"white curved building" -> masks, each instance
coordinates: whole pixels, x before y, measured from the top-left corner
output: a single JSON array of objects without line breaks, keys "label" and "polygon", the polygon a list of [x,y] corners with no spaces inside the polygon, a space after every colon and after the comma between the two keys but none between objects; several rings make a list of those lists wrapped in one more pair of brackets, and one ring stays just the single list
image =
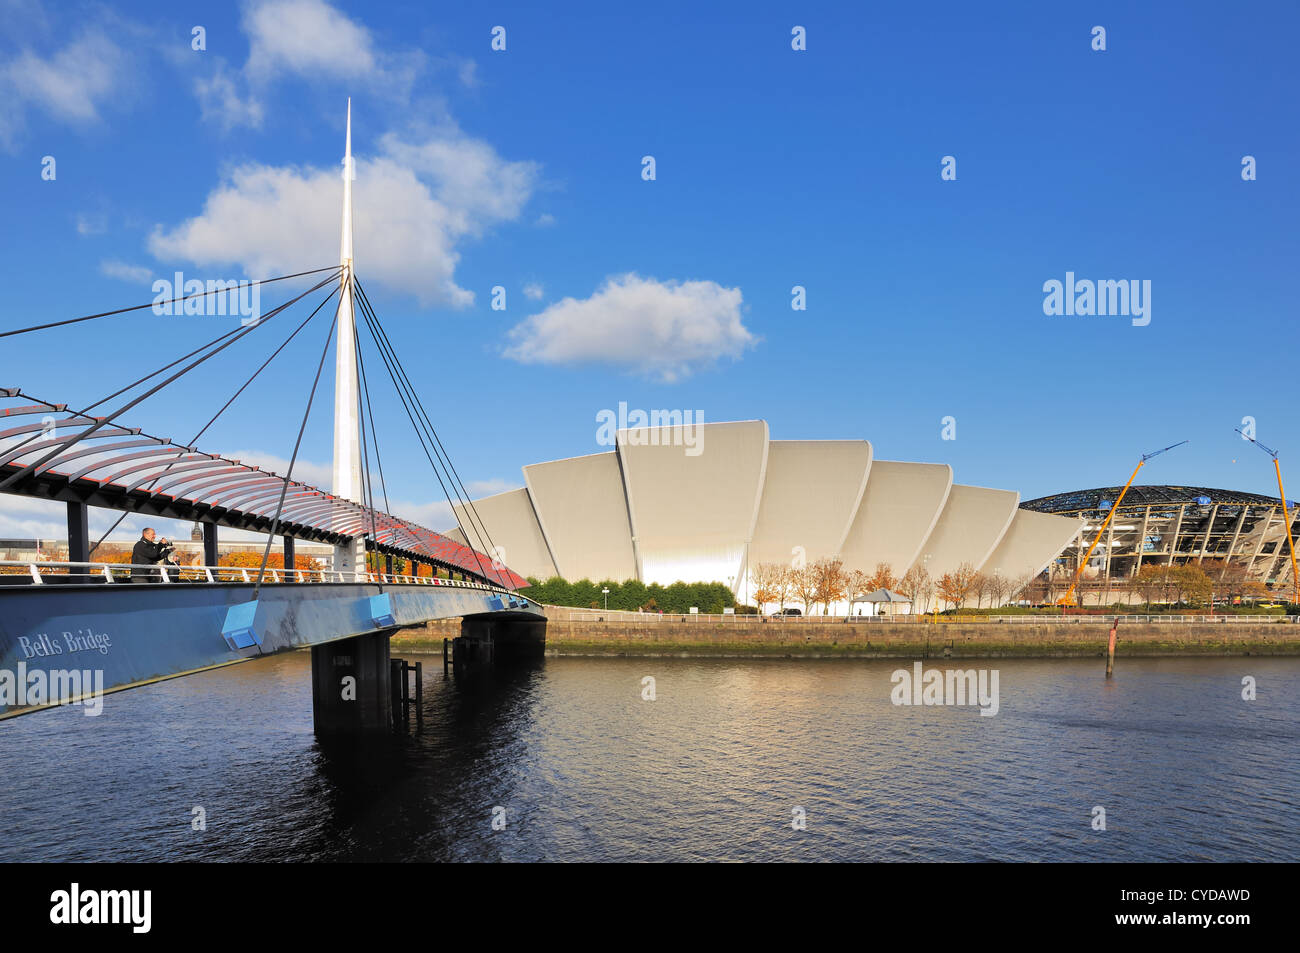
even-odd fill
[{"label": "white curved building", "polygon": [[[743,598],[749,566],[839,555],[848,569],[874,570],[878,563],[888,563],[899,577],[918,562],[936,579],[964,564],[1012,578],[1040,572],[1075,540],[1082,522],[1020,508],[1018,492],[955,484],[948,465],[874,460],[871,443],[863,440],[771,440],[765,420],[680,426],[618,430],[614,450],[523,467],[525,487],[475,501],[474,507],[505,564],[521,575],[543,578],[637,580],[649,583],[726,581]],[[473,516],[457,506],[457,517],[466,528],[473,526]],[[467,543],[459,529],[445,535]]]}]

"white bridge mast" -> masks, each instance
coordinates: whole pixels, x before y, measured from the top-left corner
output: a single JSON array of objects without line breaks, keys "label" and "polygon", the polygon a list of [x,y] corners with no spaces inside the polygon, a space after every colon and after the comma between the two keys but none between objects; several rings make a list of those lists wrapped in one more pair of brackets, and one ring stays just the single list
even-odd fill
[{"label": "white bridge mast", "polygon": [[[351,150],[351,110],[349,97],[348,104],[343,180],[344,186],[340,253],[341,285],[337,316],[336,363],[334,420],[333,494],[342,499],[364,504],[360,440],[359,393],[354,332],[355,320],[352,281],[354,265],[353,256],[352,185],[355,173]],[[334,568],[341,571],[365,570],[363,539],[359,537],[346,544],[335,545]]]}]

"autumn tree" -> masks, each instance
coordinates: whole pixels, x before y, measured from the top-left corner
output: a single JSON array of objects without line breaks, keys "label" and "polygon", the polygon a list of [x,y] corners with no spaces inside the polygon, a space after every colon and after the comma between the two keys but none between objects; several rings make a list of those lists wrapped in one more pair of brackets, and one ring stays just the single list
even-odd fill
[{"label": "autumn tree", "polygon": [[887,562],[878,562],[873,573],[870,577],[867,591],[874,591],[879,589],[894,590],[900,584],[892,569],[891,565]]},{"label": "autumn tree", "polygon": [[1271,598],[1271,593],[1265,584],[1257,580],[1249,580],[1242,586],[1242,594],[1243,598],[1256,602],[1266,599]]},{"label": "autumn tree", "polygon": [[963,562],[952,574],[952,582],[958,598],[958,608],[964,607],[966,601],[974,591],[978,575],[977,570],[969,562]]},{"label": "autumn tree", "polygon": [[944,573],[939,579],[937,583],[937,593],[940,599],[950,607],[955,606],[959,598],[959,593],[957,583],[953,573]]},{"label": "autumn tree", "polygon": [[1191,605],[1201,603],[1211,598],[1213,589],[1211,581],[1204,571],[1192,564],[1168,567],[1168,585],[1176,603]]},{"label": "autumn tree", "polygon": [[830,606],[836,602],[843,601],[847,596],[848,576],[843,567],[843,561],[837,557],[823,557],[812,565],[816,602],[823,604],[823,614],[829,614]]},{"label": "autumn tree", "polygon": [[1127,583],[1129,590],[1141,596],[1148,610],[1155,598],[1159,595],[1164,585],[1164,567],[1154,563],[1145,563],[1139,570]]}]

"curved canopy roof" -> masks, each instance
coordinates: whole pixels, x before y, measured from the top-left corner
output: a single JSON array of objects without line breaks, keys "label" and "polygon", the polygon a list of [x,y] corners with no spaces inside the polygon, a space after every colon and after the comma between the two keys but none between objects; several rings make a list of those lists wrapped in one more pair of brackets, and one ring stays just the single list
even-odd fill
[{"label": "curved canopy roof", "polygon": [[[524,579],[470,547],[407,520],[338,497],[299,481],[288,481],[273,472],[147,434],[103,417],[94,417],[27,395],[17,388],[0,388],[0,490],[30,497],[81,503],[175,519],[208,521],[229,527],[279,533],[299,538],[332,543],[364,535],[372,538],[380,551],[433,562],[512,588],[528,585]],[[274,518],[284,491],[284,502],[277,527]]]},{"label": "curved canopy roof", "polygon": [[[1279,500],[1270,496],[1211,488],[1167,485],[1153,486],[1135,486],[1130,487],[1124,498],[1124,507],[1150,505],[1196,503],[1200,497],[1208,497],[1212,503],[1221,504],[1277,505]],[[1021,508],[1047,513],[1057,513],[1099,509],[1103,500],[1115,503],[1123,489],[1122,485],[1067,492],[1023,502]]]}]

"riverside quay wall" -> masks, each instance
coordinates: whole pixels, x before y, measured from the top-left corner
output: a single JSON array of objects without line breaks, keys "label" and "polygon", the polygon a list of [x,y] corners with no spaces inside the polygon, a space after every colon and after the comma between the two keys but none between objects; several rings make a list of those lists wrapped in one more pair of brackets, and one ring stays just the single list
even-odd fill
[{"label": "riverside quay wall", "polygon": [[[667,615],[547,607],[546,654],[559,656],[844,657],[882,658],[971,657],[1088,657],[1105,655],[1113,616],[1023,616],[1003,618],[973,617],[940,622],[864,620],[860,617],[799,618]],[[1295,617],[1219,617],[1119,616],[1117,655],[1134,657],[1149,656],[1300,655],[1300,625]],[[459,635],[458,620],[445,620],[402,632],[393,639],[393,650],[439,650],[443,639]]]}]

